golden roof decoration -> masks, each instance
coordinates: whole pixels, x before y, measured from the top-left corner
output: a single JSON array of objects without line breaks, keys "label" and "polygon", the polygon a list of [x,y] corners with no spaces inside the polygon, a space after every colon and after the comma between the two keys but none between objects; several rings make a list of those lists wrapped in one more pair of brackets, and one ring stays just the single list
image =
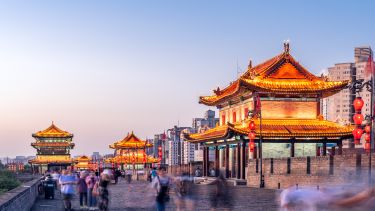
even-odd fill
[{"label": "golden roof decoration", "polygon": [[51,138],[70,138],[74,135],[66,131],[64,131],[59,128],[52,122],[51,126],[50,126],[46,129],[42,131],[38,131],[38,132],[31,135],[34,137]]},{"label": "golden roof decoration", "polygon": [[84,155],[81,156],[75,159],[75,161],[80,162],[87,162],[91,160],[88,156]]},{"label": "golden roof decoration", "polygon": [[252,67],[251,63],[249,64],[248,69],[242,76],[223,89],[218,88],[214,91],[214,95],[208,96],[201,96],[199,102],[210,106],[217,105],[239,94],[241,89],[260,92],[262,93],[283,94],[300,94],[315,95],[320,94],[323,98],[332,95],[341,90],[350,82],[348,81],[327,81],[325,78],[316,76],[311,73],[295,60],[289,52],[289,45],[284,47],[284,52],[256,66]]},{"label": "golden roof decoration", "polygon": [[[352,134],[353,126],[344,126],[328,121],[324,120],[320,119],[262,119],[262,136],[265,138],[321,138],[325,137],[329,138],[350,137]],[[244,123],[233,124],[227,123],[226,125],[218,126],[203,133],[189,134],[184,134],[186,139],[190,142],[196,142],[196,143],[209,141],[220,140],[227,138],[230,138],[232,132],[242,135],[246,135],[250,132],[248,126],[248,122]],[[256,127],[256,134],[260,134],[259,127]],[[259,119],[256,119],[254,124],[259,125]]]},{"label": "golden roof decoration", "polygon": [[141,149],[146,147],[150,147],[154,146],[152,144],[142,140],[137,137],[132,131],[129,135],[129,132],[128,135],[123,139],[114,143],[114,144],[109,145],[110,148],[115,149]]},{"label": "golden roof decoration", "polygon": [[[105,160],[108,163],[127,164],[143,164],[145,163],[145,159],[144,154],[141,153],[134,156],[130,155],[118,155],[112,158],[109,158]],[[155,157],[151,156],[146,155],[146,163],[157,163],[161,161],[157,158],[153,158]]]}]

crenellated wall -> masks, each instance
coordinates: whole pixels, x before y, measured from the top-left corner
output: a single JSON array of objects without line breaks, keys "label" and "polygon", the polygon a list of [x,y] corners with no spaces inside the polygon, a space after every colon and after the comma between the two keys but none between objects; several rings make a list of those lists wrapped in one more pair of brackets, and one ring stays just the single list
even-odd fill
[{"label": "crenellated wall", "polygon": [[34,179],[34,180],[24,183],[19,187],[9,191],[0,195],[0,211],[29,211],[33,205],[38,195],[38,186],[40,183],[40,179]]},{"label": "crenellated wall", "polygon": [[[369,158],[368,154],[357,154],[347,153],[349,154],[331,156],[309,157],[283,158],[271,159],[272,158],[263,159],[263,169],[264,173],[265,187],[274,189],[281,188],[286,188],[292,186],[319,186],[321,187],[327,184],[333,185],[336,184],[358,181],[358,182],[363,181],[364,182],[368,181]],[[260,164],[259,160],[249,160],[247,171],[247,185],[251,187],[259,187],[260,180],[259,176]],[[372,155],[372,169],[375,169],[375,155]]]}]

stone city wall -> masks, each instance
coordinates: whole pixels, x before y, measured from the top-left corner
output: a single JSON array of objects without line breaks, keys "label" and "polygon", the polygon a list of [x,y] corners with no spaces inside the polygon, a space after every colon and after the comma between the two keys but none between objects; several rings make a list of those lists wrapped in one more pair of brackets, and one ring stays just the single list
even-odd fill
[{"label": "stone city wall", "polygon": [[[368,181],[369,160],[369,155],[364,153],[347,153],[342,155],[329,156],[309,157],[283,158],[272,159],[272,158],[263,159],[263,169],[265,185],[265,188],[277,189],[280,188],[287,188],[293,186],[304,186],[323,187],[326,185],[333,185],[357,181],[358,182],[364,182]],[[259,158],[255,160],[250,160],[247,169],[247,185],[251,187],[259,187],[260,181],[259,171],[260,169],[260,163]],[[372,156],[371,165],[373,170],[375,167],[375,156],[373,153]]]},{"label": "stone city wall", "polygon": [[28,182],[22,184],[21,186],[9,191],[4,193],[0,195],[0,211],[29,211],[33,205],[38,195],[38,186],[40,183],[40,179],[35,179]]}]

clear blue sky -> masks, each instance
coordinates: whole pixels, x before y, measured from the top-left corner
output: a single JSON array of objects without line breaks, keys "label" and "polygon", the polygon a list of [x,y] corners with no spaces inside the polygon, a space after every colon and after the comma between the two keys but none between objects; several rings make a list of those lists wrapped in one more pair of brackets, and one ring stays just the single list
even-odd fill
[{"label": "clear blue sky", "polygon": [[317,74],[334,63],[353,61],[353,47],[365,45],[375,46],[374,1],[177,1],[0,1],[0,156],[33,155],[36,151],[29,145],[33,141],[31,133],[48,127],[53,119],[59,127],[75,134],[76,147],[72,154],[90,154],[94,151],[109,152],[108,144],[120,139],[132,130],[142,138],[150,137],[179,122],[181,126],[190,125],[192,117],[200,117],[208,107],[198,104],[198,96],[211,94],[213,88],[226,85],[236,78],[237,62],[242,71],[246,68],[249,58],[256,64],[281,52],[283,40],[290,39],[292,53],[306,68]]}]

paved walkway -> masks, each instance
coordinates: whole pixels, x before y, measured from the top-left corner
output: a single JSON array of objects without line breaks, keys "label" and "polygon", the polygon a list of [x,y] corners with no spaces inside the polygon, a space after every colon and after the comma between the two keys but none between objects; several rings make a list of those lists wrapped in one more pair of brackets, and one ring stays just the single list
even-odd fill
[{"label": "paved walkway", "polygon": [[[110,185],[110,211],[131,210],[155,210],[154,199],[154,192],[150,190],[149,183],[134,181],[130,184],[128,184],[121,179],[118,185]],[[230,193],[233,197],[233,205],[232,210],[277,210],[278,208],[276,200],[277,196],[275,190],[259,189],[244,187],[232,187],[230,189]],[[196,195],[198,199],[196,202],[196,210],[210,210],[210,203],[209,199],[214,190],[214,186],[206,185],[196,185]],[[48,211],[52,210],[56,211],[63,210],[63,207],[61,197],[58,192],[54,200],[46,200],[42,195],[38,198],[31,211]],[[173,202],[173,192],[171,193],[172,199],[167,206],[167,210],[175,210],[175,205]],[[73,208],[78,211],[79,206],[78,197],[76,196],[73,201]]]}]

